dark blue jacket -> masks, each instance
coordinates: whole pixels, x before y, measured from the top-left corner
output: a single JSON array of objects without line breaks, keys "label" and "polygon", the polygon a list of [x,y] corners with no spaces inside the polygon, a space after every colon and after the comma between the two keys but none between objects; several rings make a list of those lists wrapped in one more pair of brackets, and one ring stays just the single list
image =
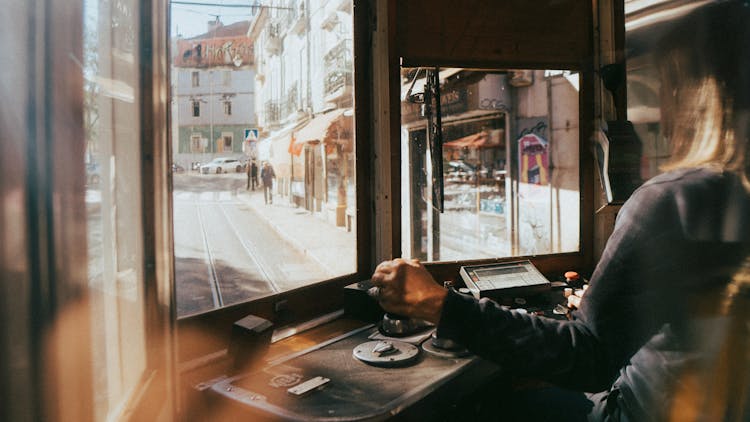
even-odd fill
[{"label": "dark blue jacket", "polygon": [[562,387],[589,392],[619,390],[617,406],[625,420],[663,420],[670,405],[670,394],[684,364],[701,358],[698,343],[709,340],[693,336],[700,322],[691,307],[695,299],[721,290],[746,255],[750,241],[750,196],[736,175],[702,168],[669,172],[653,178],[637,190],[619,212],[615,226],[574,319],[570,321],[561,321],[515,312],[486,299],[479,300],[453,292],[447,296],[437,334],[462,342],[474,353],[498,363],[510,372],[551,381]]}]

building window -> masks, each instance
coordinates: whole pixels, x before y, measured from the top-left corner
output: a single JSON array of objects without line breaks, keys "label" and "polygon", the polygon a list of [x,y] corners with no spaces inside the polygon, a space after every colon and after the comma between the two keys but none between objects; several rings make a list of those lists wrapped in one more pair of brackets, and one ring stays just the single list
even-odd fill
[{"label": "building window", "polygon": [[202,139],[200,133],[194,133],[190,135],[190,152],[203,152],[203,144]]},{"label": "building window", "polygon": [[197,71],[193,71],[192,74],[192,86],[195,87],[199,87],[200,85],[200,81],[199,72]]},{"label": "building window", "polygon": [[193,153],[200,153],[204,152],[203,149],[203,145],[202,138],[200,134],[191,134],[190,141],[190,152]]},{"label": "building window", "polygon": [[[196,71],[194,88],[187,83],[177,85],[175,95],[194,101],[192,113],[183,104],[179,114],[171,116],[178,127],[194,127],[186,133],[201,134],[200,142],[191,140],[192,156],[179,158],[203,163],[208,174],[221,174],[219,181],[232,182],[225,174],[246,171],[246,160],[254,156],[259,177],[262,166],[267,163],[274,169],[273,202],[291,204],[306,211],[292,214],[296,223],[282,230],[271,217],[284,217],[280,214],[260,218],[241,204],[208,198],[224,198],[225,185],[208,183],[195,186],[184,178],[173,178],[173,196],[183,198],[201,190],[200,215],[194,212],[194,204],[175,200],[174,217],[175,290],[178,317],[189,317],[214,309],[259,299],[342,277],[358,278],[356,157],[354,132],[353,90],[341,90],[336,98],[323,99],[326,68],[321,56],[312,51],[310,62],[306,50],[294,47],[294,54],[281,55],[286,35],[279,22],[291,12],[287,8],[269,10],[280,17],[255,23],[248,21],[232,24],[236,33],[225,39],[215,39],[215,31],[206,32],[202,22],[193,28],[191,19],[175,22],[186,37],[174,40],[179,46],[204,45],[200,62],[193,52],[186,64],[181,56],[175,57],[174,67],[184,66],[186,79],[190,72]],[[241,56],[253,53],[266,74],[257,83],[251,66],[235,66],[240,60],[223,63],[225,55],[216,53],[229,41]],[[321,51],[328,51],[338,40],[324,36],[320,21],[305,26],[311,39],[331,41]],[[247,36],[251,24],[261,25],[258,33],[272,35],[254,46],[255,40]],[[223,248],[223,243],[233,231],[243,248]],[[312,239],[335,237],[337,253],[329,253],[329,244],[321,245]],[[256,139],[247,139],[246,131],[265,125]],[[306,240],[304,255],[285,241],[292,238],[295,245]],[[276,133],[282,123],[295,123],[294,130]],[[352,4],[343,0],[335,2],[337,7],[352,11]],[[296,111],[307,106],[315,121],[302,121],[310,116]],[[288,41],[295,46],[300,34],[290,31]],[[197,293],[193,286],[209,286],[210,294]],[[195,265],[209,266],[210,277],[203,271],[195,271]],[[353,63],[344,63],[346,73],[353,74]],[[195,88],[199,76],[203,79],[201,89]],[[289,89],[290,83],[296,82],[296,89]],[[290,2],[266,2],[270,4],[285,4]],[[204,232],[203,224],[213,228]],[[345,38],[353,39],[351,30]],[[324,18],[322,12],[313,19]],[[206,254],[213,258],[203,262]]]}]

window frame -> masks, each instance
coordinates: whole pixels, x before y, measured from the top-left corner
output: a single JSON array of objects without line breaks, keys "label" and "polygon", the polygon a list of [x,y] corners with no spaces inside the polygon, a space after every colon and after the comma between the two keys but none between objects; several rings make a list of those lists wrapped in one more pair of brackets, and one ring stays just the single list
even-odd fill
[{"label": "window frame", "polygon": [[191,100],[192,112],[192,117],[200,117],[200,100]]},{"label": "window frame", "polygon": [[[0,304],[0,312],[5,318],[0,332],[0,370],[8,386],[2,392],[13,391],[13,402],[0,408],[0,420],[95,420],[95,382],[95,353],[91,350],[93,308],[91,288],[88,283],[87,222],[85,198],[84,70],[81,65],[84,49],[84,1],[56,2],[34,0],[9,4],[9,12],[0,19],[10,30],[0,43],[10,53],[6,75],[17,83],[3,86],[3,91],[17,100],[11,122],[23,130],[8,131],[9,142],[0,142],[0,168],[0,192],[11,206],[0,211],[0,229],[12,224],[5,246],[14,246],[11,255],[0,245],[0,262],[5,282],[13,281],[11,300]],[[133,89],[139,125],[130,139],[141,146],[134,166],[140,168],[142,179],[134,188],[144,207],[131,210],[140,217],[140,225],[131,228],[142,232],[142,251],[132,259],[142,261],[139,284],[144,293],[138,311],[143,313],[146,357],[143,371],[129,374],[139,377],[133,388],[124,391],[111,416],[136,420],[173,420],[178,411],[174,385],[176,369],[173,332],[170,242],[168,172],[167,112],[168,73],[161,59],[167,56],[167,36],[157,30],[168,25],[167,3],[149,0],[134,0],[126,24],[134,24],[135,51],[139,52]],[[111,335],[123,335],[119,328]]]},{"label": "window frame", "polygon": [[[389,69],[391,80],[395,80],[398,88],[395,92],[400,93],[400,67],[428,67],[433,66],[484,69],[518,69],[541,70],[559,68],[578,72],[580,76],[579,107],[579,189],[580,195],[579,251],[531,256],[523,256],[438,262],[430,262],[423,264],[437,281],[449,280],[456,281],[460,266],[498,263],[528,259],[544,274],[550,276],[570,270],[586,271],[592,267],[594,236],[594,165],[587,147],[587,140],[593,129],[592,123],[595,119],[595,75],[590,62],[594,57],[593,10],[589,7],[586,11],[587,22],[578,24],[587,28],[587,42],[578,47],[584,50],[578,60],[567,60],[551,64],[542,52],[535,51],[516,61],[508,61],[500,49],[487,56],[497,56],[488,58],[480,57],[457,59],[441,54],[428,55],[436,51],[426,51],[423,57],[404,56],[400,50],[395,53],[400,66]],[[420,34],[421,28],[416,22],[424,25],[424,33],[435,30],[434,21],[409,19],[409,14],[420,13],[421,7],[420,2],[431,2],[427,0],[421,0],[410,3],[395,16],[391,15],[402,44],[407,44],[411,34]],[[399,256],[401,244],[400,219],[400,162],[390,167],[397,189],[390,191],[393,198],[391,213],[394,219],[393,234],[394,256]],[[400,120],[390,127],[391,151],[400,151]],[[437,8],[443,5],[446,9],[450,7],[450,0],[436,0],[430,4]],[[396,0],[389,0],[389,7],[396,7]],[[498,9],[514,5],[496,5]],[[467,54],[465,50],[457,54]],[[417,41],[411,41],[413,47]]]},{"label": "window frame", "polygon": [[[353,49],[363,54],[355,54],[354,66],[355,80],[354,101],[357,105],[354,112],[355,128],[355,164],[358,183],[356,196],[357,208],[356,241],[357,263],[355,272],[294,289],[193,315],[177,318],[179,362],[199,360],[226,349],[232,325],[236,321],[250,314],[271,320],[278,327],[298,323],[343,308],[344,286],[369,278],[375,265],[375,258],[366,246],[372,245],[373,222],[371,208],[367,204],[373,203],[372,190],[366,182],[371,178],[371,146],[370,99],[374,89],[368,83],[371,74],[369,49],[370,11],[369,0],[353,0]],[[311,294],[317,299],[310,301]]]},{"label": "window frame", "polygon": [[[343,287],[370,277],[377,263],[401,255],[400,90],[400,68],[402,60],[397,42],[403,34],[398,33],[399,8],[404,4],[394,0],[381,1],[354,0],[353,15],[354,22],[353,37],[354,54],[356,173],[357,177],[357,272],[242,303],[177,319],[180,342],[180,362],[199,360],[226,348],[232,324],[250,313],[270,320],[278,327],[307,320],[343,307],[344,296]],[[584,270],[590,268],[592,260],[594,192],[594,165],[589,158],[585,140],[591,131],[594,118],[594,75],[589,62],[593,54],[593,29],[589,29],[586,48],[592,55],[577,62],[563,63],[566,69],[580,72],[579,110],[580,218],[580,247],[578,252],[534,256],[427,263],[426,267],[438,281],[458,279],[459,266],[524,259],[530,259],[544,274],[554,274],[573,269]],[[408,66],[433,65],[460,67],[547,69],[551,68],[548,62],[505,62],[496,60],[468,63],[445,60],[439,63],[409,62]],[[374,143],[373,139],[388,139],[389,142]],[[592,28],[592,17],[588,15],[588,26]],[[308,300],[311,295],[315,297],[315,301]]]}]

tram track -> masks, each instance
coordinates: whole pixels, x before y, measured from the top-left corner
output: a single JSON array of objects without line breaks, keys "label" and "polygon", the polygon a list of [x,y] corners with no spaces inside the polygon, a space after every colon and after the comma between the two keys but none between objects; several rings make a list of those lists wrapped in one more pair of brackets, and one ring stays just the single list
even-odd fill
[{"label": "tram track", "polygon": [[198,218],[199,228],[203,241],[205,254],[204,255],[208,270],[209,282],[214,308],[219,308],[224,306],[224,302],[222,297],[221,290],[214,260],[208,241],[208,235],[205,228],[203,214],[201,210],[201,204],[196,204],[196,209]]},{"label": "tram track", "polygon": [[[174,191],[175,257],[175,279],[179,316],[190,315],[239,303],[252,299],[280,293],[324,278],[328,275],[318,264],[296,246],[280,235],[279,230],[267,216],[263,215],[250,203],[252,195],[238,192],[237,186],[206,186],[186,183]],[[205,181],[196,177],[196,181],[188,180],[196,183]]]},{"label": "tram track", "polygon": [[247,244],[243,237],[241,236],[238,228],[232,219],[228,216],[224,205],[220,203],[219,208],[232,230],[232,231],[263,277],[265,282],[270,286],[274,293],[277,293],[281,291],[278,285],[274,282],[272,277],[268,273],[265,268],[267,266],[261,265],[261,264],[257,256]]}]

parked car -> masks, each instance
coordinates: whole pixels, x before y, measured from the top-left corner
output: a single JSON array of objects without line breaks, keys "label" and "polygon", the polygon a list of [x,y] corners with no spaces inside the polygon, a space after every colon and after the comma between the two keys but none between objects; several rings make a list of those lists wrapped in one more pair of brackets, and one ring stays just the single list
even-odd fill
[{"label": "parked car", "polygon": [[172,172],[175,173],[181,173],[185,171],[185,168],[182,166],[176,163],[172,163]]},{"label": "parked car", "polygon": [[216,158],[207,164],[201,165],[200,170],[201,173],[204,174],[214,173],[219,174],[226,172],[233,171],[238,172],[242,172],[242,164],[239,160],[234,158],[223,157],[221,158]]}]

